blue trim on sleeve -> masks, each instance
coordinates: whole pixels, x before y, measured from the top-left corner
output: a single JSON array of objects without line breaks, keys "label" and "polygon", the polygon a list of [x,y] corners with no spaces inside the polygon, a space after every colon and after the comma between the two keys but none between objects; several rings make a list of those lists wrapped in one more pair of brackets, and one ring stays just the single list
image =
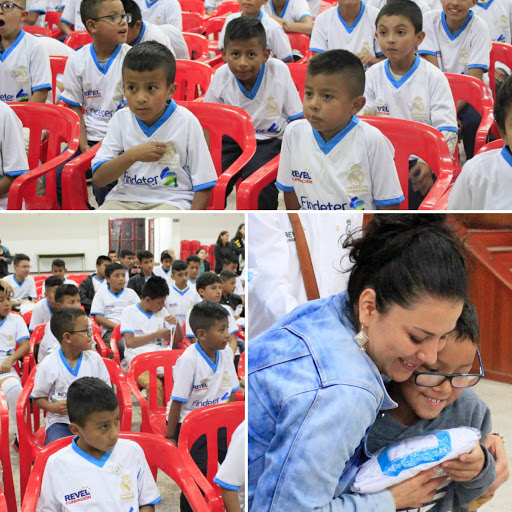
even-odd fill
[{"label": "blue trim on sleeve", "polygon": [[374,198],[374,202],[376,206],[386,206],[395,204],[399,204],[405,200],[404,196],[400,196],[399,198],[390,199],[386,200],[375,200]]},{"label": "blue trim on sleeve", "polygon": [[42,89],[48,88],[47,89],[51,90],[52,88],[51,84],[43,84],[41,85],[37,85],[39,86],[32,87],[32,92]]},{"label": "blue trim on sleeve", "polygon": [[74,25],[74,22],[72,22],[61,17],[60,20],[61,21],[69,25]]},{"label": "blue trim on sleeve", "polygon": [[90,312],[90,315],[100,315],[104,316],[105,313],[101,312]]},{"label": "blue trim on sleeve", "polygon": [[19,342],[25,339],[30,339],[30,336],[25,336],[27,335],[20,337],[17,341],[16,339],[16,343],[19,344]]},{"label": "blue trim on sleeve", "polygon": [[422,55],[432,55],[437,57],[437,52],[433,51],[425,50],[419,50],[419,54]]},{"label": "blue trim on sleeve", "polygon": [[477,68],[483,69],[486,73],[487,72],[489,68],[487,65],[481,64],[470,64],[472,65],[468,65],[468,69],[472,69]]},{"label": "blue trim on sleeve", "polygon": [[294,192],[294,188],[293,187],[289,187],[282,184],[277,181],[276,180],[275,184],[277,188],[285,192]]},{"label": "blue trim on sleeve", "polygon": [[240,386],[235,387],[237,388],[233,388],[231,392],[233,393],[240,389]]},{"label": "blue trim on sleeve", "polygon": [[314,48],[310,47],[310,51],[312,52],[319,53],[323,53],[326,51],[322,49]]},{"label": "blue trim on sleeve", "polygon": [[79,107],[83,106],[80,104],[67,99],[65,97],[61,96],[60,95],[59,99],[70,105],[78,107]]},{"label": "blue trim on sleeve", "polygon": [[504,158],[508,165],[512,166],[512,155],[508,146],[503,146],[502,150],[501,151],[501,156]]},{"label": "blue trim on sleeve", "polygon": [[193,192],[198,191],[214,187],[215,183],[216,185],[216,180],[204,184],[193,187]]},{"label": "blue trim on sleeve", "polygon": [[184,403],[188,401],[188,397],[187,399],[180,398],[173,395],[171,395],[171,400],[173,400],[175,401]]},{"label": "blue trim on sleeve", "polygon": [[110,161],[108,160],[105,160],[98,162],[93,165],[91,169],[93,174],[97,169],[100,166],[104,163]]},{"label": "blue trim on sleeve", "polygon": [[436,128],[438,129],[436,130],[443,131],[449,131],[458,132],[458,128],[456,127],[445,126],[441,126]]},{"label": "blue trim on sleeve", "polygon": [[154,505],[160,503],[160,502],[162,499],[160,495],[158,498],[153,501],[149,503],[143,504],[145,505],[140,505],[141,507],[149,505]]},{"label": "blue trim on sleeve", "polygon": [[32,10],[28,10],[28,12],[38,12],[44,14],[46,13],[46,10],[38,9],[30,9]]},{"label": "blue trim on sleeve", "polygon": [[213,482],[220,486],[221,487],[231,490],[236,491],[241,487],[239,486],[234,486],[226,483],[216,477],[214,477]]},{"label": "blue trim on sleeve", "polygon": [[308,17],[312,18],[312,15],[310,14],[306,14],[302,15],[299,19],[299,23],[304,17]]},{"label": "blue trim on sleeve", "polygon": [[300,113],[293,116],[290,116],[288,119],[288,121],[293,121],[301,118],[305,115],[303,114],[305,113],[301,112]]},{"label": "blue trim on sleeve", "polygon": [[292,58],[293,60],[293,54],[292,54],[286,58],[282,59],[283,62],[287,62],[291,60]]},{"label": "blue trim on sleeve", "polygon": [[132,330],[120,330],[121,335],[122,334],[126,333],[130,333],[134,334],[136,333]]},{"label": "blue trim on sleeve", "polygon": [[4,171],[4,174],[10,176],[18,176],[23,174],[29,171],[28,170],[27,168],[26,170],[14,171]]},{"label": "blue trim on sleeve", "polygon": [[384,56],[383,52],[377,52],[376,55],[376,57],[380,57]]},{"label": "blue trim on sleeve", "polygon": [[186,337],[189,338],[195,338],[195,336],[192,332],[192,334],[186,334]]}]

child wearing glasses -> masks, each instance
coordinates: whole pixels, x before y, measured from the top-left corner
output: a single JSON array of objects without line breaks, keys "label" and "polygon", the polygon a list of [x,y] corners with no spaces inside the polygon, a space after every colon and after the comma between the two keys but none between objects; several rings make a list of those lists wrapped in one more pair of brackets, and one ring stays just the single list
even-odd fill
[{"label": "child wearing glasses", "polygon": [[[495,460],[482,442],[491,431],[491,416],[487,406],[472,390],[464,389],[476,385],[484,374],[478,349],[479,337],[478,321],[475,307],[467,300],[452,336],[448,338],[445,347],[439,352],[436,364],[419,367],[408,380],[402,383],[390,382],[387,388],[392,399],[399,404],[397,408],[382,412],[373,425],[368,437],[367,448],[372,453],[390,444],[435,430],[464,426],[476,428],[482,433],[481,442],[469,453],[463,454],[457,459],[443,463],[442,467],[449,478],[437,488],[431,501],[413,510],[434,512],[475,510],[476,506],[468,509],[468,504],[483,495],[495,478]],[[477,354],[481,371],[472,374],[471,367]]]},{"label": "child wearing glasses", "polygon": [[31,396],[36,406],[46,411],[46,436],[45,445],[58,439],[72,435],[69,425],[70,421],[67,412],[67,391],[72,382],[83,376],[96,377],[111,385],[107,369],[100,355],[91,350],[92,330],[87,316],[83,310],[76,308],[60,308],[53,313],[50,323],[51,330],[60,344],[60,349],[54,351],[49,355],[38,365]]}]

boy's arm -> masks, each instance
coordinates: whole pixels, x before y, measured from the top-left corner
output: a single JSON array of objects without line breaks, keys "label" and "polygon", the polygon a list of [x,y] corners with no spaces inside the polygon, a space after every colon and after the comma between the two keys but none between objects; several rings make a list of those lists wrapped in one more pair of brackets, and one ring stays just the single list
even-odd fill
[{"label": "boy's arm", "polygon": [[304,16],[297,22],[293,22],[283,21],[282,25],[283,29],[287,32],[294,33],[301,33],[311,35],[313,27],[313,19],[309,16]]},{"label": "boy's arm", "polygon": [[10,356],[6,357],[0,366],[0,374],[10,372],[13,366],[17,360],[21,360],[29,351],[30,347],[29,339],[25,338],[19,342],[18,349],[14,352]]},{"label": "boy's arm", "polygon": [[180,415],[181,413],[182,403],[174,399],[173,400],[170,407],[167,424],[167,428],[165,437],[171,441],[177,447],[176,433],[176,429],[179,422]]},{"label": "boy's arm", "polygon": [[13,176],[5,175],[0,178],[0,196],[6,194],[7,194],[12,183],[16,178],[18,176]]},{"label": "boy's arm", "polygon": [[285,191],[283,193],[284,197],[285,207],[286,210],[300,210],[301,206],[295,192],[291,192]]},{"label": "boy's arm", "polygon": [[197,191],[194,194],[191,207],[192,210],[204,210],[207,208],[210,198],[213,187],[211,188],[205,189]]},{"label": "boy's arm", "polygon": [[61,20],[58,26],[61,32],[67,36],[68,36],[73,33],[73,31],[68,23],[65,22]]},{"label": "boy's arm", "polygon": [[56,414],[63,415],[67,414],[67,401],[66,399],[55,402],[51,402],[46,398],[40,397],[42,398],[34,398],[34,404],[38,407],[48,412],[54,413]]},{"label": "boy's arm", "polygon": [[228,489],[224,487],[221,487],[221,492],[226,512],[241,512],[241,509],[238,496],[238,492],[233,490]]},{"label": "boy's arm", "polygon": [[82,107],[68,104],[68,108],[74,111],[78,115],[80,122],[80,132],[79,147],[82,153],[83,152],[87,151],[89,148],[85,123],[84,118],[82,112]]},{"label": "boy's arm", "polygon": [[96,321],[99,325],[104,327],[108,329],[112,329],[116,327],[118,324],[108,319],[103,315],[96,313],[94,315]]},{"label": "boy's arm", "polygon": [[146,335],[140,336],[136,336],[131,332],[122,332],[125,342],[127,348],[137,348],[146,345],[152,341],[159,338],[168,339],[170,338],[170,329],[162,329]]},{"label": "boy's arm", "polygon": [[51,90],[48,88],[42,88],[44,89],[39,89],[33,92],[28,101],[29,102],[46,103],[48,95],[48,92]]},{"label": "boy's arm", "polygon": [[439,68],[439,64],[438,59],[436,55],[426,54],[422,54],[422,58],[423,57],[429,62]]},{"label": "boy's arm", "polygon": [[145,505],[141,507],[140,506],[139,511],[142,512],[153,512],[155,509],[154,505]]}]

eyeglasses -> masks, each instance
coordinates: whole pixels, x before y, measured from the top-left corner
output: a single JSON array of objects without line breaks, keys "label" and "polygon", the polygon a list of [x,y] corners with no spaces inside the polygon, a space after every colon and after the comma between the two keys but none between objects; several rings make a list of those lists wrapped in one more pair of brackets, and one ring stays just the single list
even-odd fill
[{"label": "eyeglasses", "polygon": [[0,3],[0,8],[4,14],[12,11],[15,7],[21,9],[19,10],[24,10],[24,8],[20,6],[15,3],[11,2],[2,2],[4,3]]},{"label": "eyeglasses", "polygon": [[80,330],[68,331],[70,333],[86,333],[86,335],[90,337],[90,335],[91,337],[93,332],[92,327],[89,326],[87,329]]},{"label": "eyeglasses", "polygon": [[457,388],[465,388],[475,386],[479,381],[485,375],[479,350],[477,348],[477,354],[480,367],[478,374],[445,374],[434,372],[412,372],[415,377],[415,382],[418,386],[427,387],[435,387],[440,385],[445,382],[448,378],[452,387]]},{"label": "eyeglasses", "polygon": [[118,14],[108,15],[92,19],[94,20],[92,21],[97,21],[103,19],[107,19],[111,21],[109,22],[116,24],[120,24],[123,20],[127,22],[129,24],[132,20],[132,15],[128,13],[129,14]]}]

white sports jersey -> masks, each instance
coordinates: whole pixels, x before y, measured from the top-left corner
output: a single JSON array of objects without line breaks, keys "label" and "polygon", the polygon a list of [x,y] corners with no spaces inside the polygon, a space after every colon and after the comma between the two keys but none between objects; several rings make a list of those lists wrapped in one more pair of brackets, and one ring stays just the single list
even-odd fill
[{"label": "white sports jersey", "polygon": [[167,405],[167,416],[173,400],[182,402],[180,418],[179,422],[182,423],[186,416],[192,411],[204,407],[228,402],[231,394],[240,388],[233,361],[233,352],[228,344],[224,350],[217,350],[215,363],[212,362],[197,342],[186,349],[173,368],[173,377],[174,383],[171,398]]},{"label": "white sports jersey", "polygon": [[64,0],[65,2],[64,8],[62,12],[61,21],[69,25],[74,25],[75,31],[81,31],[86,30],[86,28],[82,21],[80,13],[80,8],[81,0]]},{"label": "white sports jersey", "polygon": [[[221,304],[228,312],[228,330],[230,335],[235,334],[239,331],[239,327],[233,315],[230,307],[226,305]],[[195,336],[191,328],[189,321],[190,317],[191,309],[186,313],[186,325],[185,330],[187,338],[194,338]]]},{"label": "white sports jersey", "polygon": [[277,14],[272,0],[270,0],[262,6],[262,11],[269,15],[277,16],[288,22],[300,22],[301,19],[305,17],[312,17],[312,15],[307,0],[287,0],[280,15]]},{"label": "white sports jersey", "polygon": [[[22,340],[31,338],[26,325],[22,317],[16,314],[10,313],[0,323],[0,363],[4,361],[9,356],[13,354],[16,350],[16,344],[19,344]],[[12,367],[9,373],[17,376],[18,375],[15,369]]]},{"label": "white sports jersey", "polygon": [[337,6],[328,9],[319,15],[315,21],[311,35],[310,50],[313,52],[322,52],[334,49],[343,49],[348,50],[355,54],[368,54],[372,56],[381,56],[382,53],[375,34],[376,33],[375,22],[379,11],[376,7],[367,5],[361,1],[361,8],[357,17],[350,27],[341,16]]},{"label": "white sports jersey", "polygon": [[153,272],[154,275],[165,279],[169,287],[171,287],[172,286],[174,282],[171,277],[171,268],[166,272],[162,265],[161,265],[154,267]]},{"label": "white sports jersey", "polygon": [[166,299],[165,306],[169,313],[175,316],[181,325],[185,323],[187,316],[187,312],[196,304],[202,300],[195,288],[188,286],[183,290],[179,290],[174,284],[169,287],[170,292]]},{"label": "white sports jersey", "polygon": [[448,202],[448,208],[456,210],[512,210],[512,199],[510,192],[512,185],[512,155],[509,148],[506,146],[501,149],[488,151],[474,157],[464,165],[461,173],[455,183]]},{"label": "white sports jersey", "polygon": [[[5,103],[0,100],[0,176],[8,175],[14,177],[21,175],[28,172],[28,162],[24,144],[22,123],[11,108]],[[0,209],[7,209],[7,204],[8,195],[7,193],[0,196]]]},{"label": "white sports jersey", "polygon": [[152,23],[156,25],[162,25],[169,24],[174,26],[182,32],[182,27],[181,6],[177,0],[154,0],[152,3],[147,0],[136,0],[141,10],[142,17],[144,21]]},{"label": "white sports jersey", "polygon": [[96,294],[101,287],[105,287],[106,289],[106,280],[104,277],[102,280],[98,279],[96,275],[92,275],[92,280],[94,292]]},{"label": "white sports jersey", "polygon": [[134,43],[133,46],[143,42],[150,41],[155,41],[160,43],[167,47],[173,54],[176,58],[176,56],[168,36],[162,31],[160,27],[147,22],[142,21],[142,25],[141,30],[137,39]]},{"label": "white sports jersey", "polygon": [[12,286],[14,292],[13,301],[19,301],[24,298],[30,297],[36,300],[37,296],[34,278],[32,276],[28,276],[21,284],[16,279],[14,274],[2,278],[6,281]]},{"label": "white sports jersey", "polygon": [[424,15],[424,29],[426,37],[419,47],[419,54],[424,55],[433,55],[437,57],[441,71],[458,74],[467,74],[471,68],[480,68],[487,72],[490,62],[491,38],[486,23],[470,10],[464,25],[453,35],[446,23],[446,17],[443,11],[430,11]]},{"label": "white sports jersey", "polygon": [[244,296],[245,295],[245,291],[243,281],[241,277],[237,275],[236,280],[236,285],[234,293],[240,296]]},{"label": "white sports jersey", "polygon": [[[286,62],[292,59],[292,50],[289,39],[281,26],[274,20],[261,10],[258,17],[265,29],[267,40],[267,47],[270,48],[270,56]],[[241,12],[229,14],[226,20],[219,36],[219,50],[224,48],[224,38],[226,28],[229,22],[241,16]]]},{"label": "white sports jersey", "polygon": [[415,121],[429,125],[441,131],[458,131],[454,101],[448,81],[444,73],[435,66],[416,55],[416,60],[410,69],[400,80],[396,80],[391,73],[388,59],[376,64],[366,71],[365,95],[366,103],[361,113],[370,115],[385,116]]},{"label": "white sports jersey", "polygon": [[141,447],[132,441],[120,438],[113,449],[106,453],[99,459],[92,457],[77,446],[75,437],[70,445],[53,454],[49,458],[45,468],[41,486],[41,491],[37,505],[37,512],[91,512],[99,510],[124,511],[138,511],[140,506],[158,504],[161,498]]},{"label": "white sports jersey", "polygon": [[188,49],[187,44],[180,30],[172,25],[168,24],[163,25],[159,25],[160,30],[164,32],[168,37],[170,41],[172,49],[175,54],[176,59],[183,60],[190,60],[189,50]]},{"label": "white sports jersey", "polygon": [[287,65],[276,59],[269,59],[266,63],[262,64],[256,81],[251,91],[247,91],[242,84],[230,70],[227,63],[220,67],[215,73],[204,99],[205,102],[218,103],[240,107],[250,115],[256,132],[256,138],[260,140],[275,138],[281,138],[288,123],[302,117],[302,102],[292,79]]},{"label": "white sports jersey", "polygon": [[[38,12],[39,16],[33,26],[37,26],[44,27],[44,20],[47,8],[47,0],[27,0],[26,3],[27,10],[30,14],[30,12]],[[26,25],[26,23],[22,21],[21,25]]]},{"label": "white sports jersey", "polygon": [[[38,369],[34,381],[34,387],[31,394],[31,398],[46,398],[53,403],[66,399],[69,386],[77,379],[85,376],[96,377],[111,385],[109,375],[105,365],[100,355],[92,350],[87,350],[82,353],[79,358],[74,369],[70,367],[61,349],[52,352],[38,365]],[[68,415],[62,415],[50,412],[47,412],[46,419],[46,429],[55,423],[70,423]]]},{"label": "white sports jersey", "polygon": [[245,461],[246,457],[245,436],[246,423],[244,419],[234,432],[225,458],[213,480],[218,486],[231,490],[238,491],[239,502],[242,510],[244,510],[245,502]]},{"label": "white sports jersey", "polygon": [[33,331],[36,326],[45,323],[49,322],[52,315],[52,311],[48,299],[44,298],[38,301],[32,311],[32,314],[29,326],[29,330]]},{"label": "white sports jersey", "polygon": [[189,287],[190,287],[194,290],[196,290],[196,285],[197,277],[195,281],[191,281],[189,278],[187,282]]},{"label": "white sports jersey", "polygon": [[[46,52],[50,56],[70,56],[74,54],[75,50],[70,47],[62,42],[56,39],[50,37],[42,36],[37,36],[38,41],[41,46],[43,46]],[[63,75],[57,75],[61,77]]]},{"label": "white sports jersey", "polygon": [[63,82],[65,91],[59,98],[70,105],[83,107],[85,111],[83,115],[86,127],[87,139],[91,141],[99,141],[106,135],[109,122],[116,111],[123,107],[122,63],[126,54],[131,47],[127,45],[118,45],[106,63],[102,65],[98,60],[92,43],[76,51],[68,60],[66,65]]},{"label": "white sports jersey", "polygon": [[289,126],[284,135],[276,186],[285,192],[295,192],[302,209],[323,210],[358,209],[372,210],[379,206],[396,205],[399,209],[399,203],[404,200],[394,162],[394,149],[388,139],[378,130],[354,116],[345,128],[326,143],[319,132],[312,129],[309,123],[305,120],[298,121]]},{"label": "white sports jersey", "polygon": [[473,8],[475,14],[486,22],[491,36],[492,41],[511,44],[512,3],[512,0],[487,0],[487,2],[483,2],[479,1]]},{"label": "white sports jersey", "polygon": [[127,149],[136,145],[154,141],[165,142],[168,146],[165,154],[158,162],[136,162],[118,179],[118,183],[108,195],[106,200],[129,201],[136,201],[147,204],[164,202],[181,209],[189,209],[195,192],[213,187],[218,178],[199,122],[193,114],[183,107],[179,106],[172,100],[158,121],[149,127],[137,118],[128,108],[119,110],[110,123],[107,134],[98,152],[93,160],[92,167],[93,172],[104,162],[114,159]]},{"label": "white sports jersey", "polygon": [[[139,302],[139,298],[136,292],[130,288],[125,288],[120,292],[117,295],[110,290],[110,286],[106,286],[100,288],[95,294],[91,306],[90,314],[94,315],[98,314],[102,315],[107,319],[117,324],[121,323],[121,321],[124,309]],[[102,335],[107,329],[102,326]]]},{"label": "white sports jersey", "polygon": [[51,73],[49,59],[44,47],[40,45],[37,37],[20,30],[19,35],[9,48],[0,54],[0,101],[10,102],[19,101],[27,101],[34,91],[42,89],[51,89]]},{"label": "white sports jersey", "polygon": [[74,281],[68,278],[64,278],[63,284],[70,284],[76,286],[78,289],[78,284]]},{"label": "white sports jersey", "polygon": [[[379,11],[390,1],[388,0],[367,0],[365,4],[370,5],[376,7]],[[423,14],[431,10],[432,8],[429,3],[425,0],[413,0],[420,8]]]}]

